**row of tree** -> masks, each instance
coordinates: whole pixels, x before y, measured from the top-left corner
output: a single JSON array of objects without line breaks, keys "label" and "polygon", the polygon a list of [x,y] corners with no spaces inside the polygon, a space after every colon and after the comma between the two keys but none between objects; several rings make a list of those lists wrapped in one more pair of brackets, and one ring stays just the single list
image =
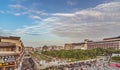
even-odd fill
[{"label": "row of tree", "polygon": [[98,56],[103,55],[107,55],[105,56],[110,55],[110,57],[112,53],[120,53],[120,50],[117,50],[113,48],[104,49],[100,48],[95,48],[97,49],[85,50],[78,49],[76,50],[62,50],[56,51],[58,50],[48,51],[43,51],[40,53],[50,56],[59,58],[70,59],[68,58],[72,59],[71,58],[79,60],[84,60],[88,59],[95,58]]},{"label": "row of tree", "polygon": [[120,62],[120,56],[116,56],[112,57],[112,60],[118,62]]}]

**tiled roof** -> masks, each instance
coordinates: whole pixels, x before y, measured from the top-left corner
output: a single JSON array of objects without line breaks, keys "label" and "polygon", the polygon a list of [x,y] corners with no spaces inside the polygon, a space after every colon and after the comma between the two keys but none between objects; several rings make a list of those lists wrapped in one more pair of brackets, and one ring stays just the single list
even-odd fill
[{"label": "tiled roof", "polygon": [[86,43],[83,42],[81,43],[72,43],[72,45],[81,45]]},{"label": "tiled roof", "polygon": [[0,36],[0,39],[12,39],[19,40],[21,38],[19,37],[11,36],[7,37],[3,36]]},{"label": "tiled roof", "polygon": [[120,39],[120,36],[116,37],[114,37],[108,38],[104,38],[104,40],[113,39]]}]

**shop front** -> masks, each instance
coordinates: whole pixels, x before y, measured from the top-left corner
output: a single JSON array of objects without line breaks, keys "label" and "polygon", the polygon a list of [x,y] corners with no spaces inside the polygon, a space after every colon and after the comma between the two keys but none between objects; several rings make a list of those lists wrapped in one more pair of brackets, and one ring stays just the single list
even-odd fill
[{"label": "shop front", "polygon": [[0,70],[15,70],[15,63],[13,62],[7,62],[3,63],[0,63]]},{"label": "shop front", "polygon": [[16,66],[17,66],[16,62],[16,58],[18,57],[11,55],[13,56],[1,56],[0,59],[0,70],[15,70]]}]

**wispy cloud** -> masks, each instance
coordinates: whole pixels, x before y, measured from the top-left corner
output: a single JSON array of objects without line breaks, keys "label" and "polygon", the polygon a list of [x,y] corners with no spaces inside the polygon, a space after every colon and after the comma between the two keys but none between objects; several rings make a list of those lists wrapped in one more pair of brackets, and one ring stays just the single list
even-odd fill
[{"label": "wispy cloud", "polygon": [[6,12],[1,10],[0,9],[0,13],[3,14]]},{"label": "wispy cloud", "polygon": [[77,2],[71,1],[67,1],[67,4],[71,6],[77,5]]},{"label": "wispy cloud", "polygon": [[15,35],[11,32],[13,31],[7,30],[0,28],[0,36],[4,36]]},{"label": "wispy cloud", "polygon": [[7,5],[11,8],[16,9],[29,9],[19,4],[14,4],[12,5]]},{"label": "wispy cloud", "polygon": [[17,35],[52,35],[50,34],[57,36],[61,38],[66,38],[73,39],[73,41],[78,41],[82,40],[86,38],[89,38],[96,39],[104,37],[120,35],[120,17],[120,1],[114,1],[112,2],[111,2],[100,4],[95,7],[86,9],[79,10],[71,13],[66,13],[51,13],[51,15],[44,19],[41,19],[40,14],[41,15],[47,15],[47,14],[41,11],[32,10],[32,9],[25,10],[26,14],[28,14],[30,18],[36,19],[40,19],[39,21],[36,22],[38,23],[30,26],[26,26],[22,28],[16,29],[15,31]]},{"label": "wispy cloud", "polygon": [[29,16],[33,19],[39,20],[42,19],[38,16]]},{"label": "wispy cloud", "polygon": [[18,13],[14,13],[15,16],[20,16],[22,14]]},{"label": "wispy cloud", "polygon": [[[32,8],[29,8],[20,4],[10,4],[12,5],[8,5],[11,10],[8,12],[11,14],[16,15],[14,16],[26,15],[31,18],[33,19],[37,19],[37,20],[41,18],[41,16],[44,16],[42,15],[47,16],[48,14],[40,10],[36,10]],[[36,17],[36,15],[37,15],[37,16]]]},{"label": "wispy cloud", "polygon": [[51,15],[56,16],[61,16],[68,17],[72,17],[76,15],[72,13],[55,13]]},{"label": "wispy cloud", "polygon": [[29,0],[10,0],[17,3],[25,2]]},{"label": "wispy cloud", "polygon": [[[120,18],[120,12],[119,14],[120,8],[120,2],[108,2],[110,3],[106,3],[98,5],[95,7],[87,9],[81,10],[75,11],[77,12],[69,13],[54,13],[50,15],[53,15],[45,19],[42,19],[37,25],[29,26],[26,27],[21,29],[18,29],[17,32],[20,32],[24,34],[35,33],[38,35],[39,34],[43,34],[41,33],[45,34],[42,32],[47,32],[53,34],[54,34],[61,37],[66,37],[76,39],[95,38],[93,39],[95,39],[107,36],[115,35],[119,35],[120,31],[119,33],[120,27],[119,29],[120,25],[119,26]],[[34,18],[38,18],[40,17],[34,16]],[[41,24],[42,23],[44,24]],[[47,31],[44,31],[45,30]],[[117,32],[114,32],[115,31]]]},{"label": "wispy cloud", "polygon": [[[58,16],[57,17],[61,23],[62,24],[60,24],[56,26],[53,27],[56,27],[52,32],[57,35],[62,37],[77,38],[81,39],[86,38],[93,38],[95,39],[107,36],[114,35],[119,35],[120,33],[119,29],[120,29],[119,27],[120,25],[118,25],[120,21],[120,12],[119,14],[120,8],[120,2],[111,2],[107,3],[101,4],[93,8],[86,9],[77,11],[72,13],[60,13],[54,16]],[[69,16],[70,15],[72,16]],[[115,31],[117,32],[114,32]]]}]

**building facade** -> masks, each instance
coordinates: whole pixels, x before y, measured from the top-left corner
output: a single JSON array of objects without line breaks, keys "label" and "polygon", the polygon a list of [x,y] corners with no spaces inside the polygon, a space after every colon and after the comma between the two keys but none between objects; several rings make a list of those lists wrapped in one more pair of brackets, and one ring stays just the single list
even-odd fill
[{"label": "building facade", "polygon": [[106,48],[111,48],[120,49],[120,37],[115,37],[111,38],[106,38],[102,40],[104,41],[100,41],[94,42],[95,41],[87,42],[87,49],[99,48],[108,49]]},{"label": "building facade", "polygon": [[32,47],[25,47],[24,51],[25,49],[25,52],[33,52],[34,50],[34,48]]},{"label": "building facade", "polygon": [[80,42],[82,43],[77,43],[65,44],[64,48],[65,50],[78,49],[86,50],[87,49],[86,45],[88,44],[84,42]]},{"label": "building facade", "polygon": [[53,46],[43,46],[42,49],[43,51],[47,51],[56,50],[60,50],[64,49],[63,46],[51,45]]},{"label": "building facade", "polygon": [[14,36],[6,37],[0,36],[0,70],[14,70],[19,66],[22,56],[24,52],[23,49],[24,51],[24,47],[22,41],[21,42],[20,37],[12,37]]},{"label": "building facade", "polygon": [[78,49],[83,49],[83,50],[97,48],[101,48],[105,49],[110,48],[120,49],[120,36],[116,37],[108,38],[104,38],[102,41],[93,41],[86,39],[83,41],[85,42],[77,43],[65,44],[64,48],[65,50]]},{"label": "building facade", "polygon": [[33,49],[35,50],[34,51],[38,52],[43,50],[43,48],[41,47],[37,47]]}]

